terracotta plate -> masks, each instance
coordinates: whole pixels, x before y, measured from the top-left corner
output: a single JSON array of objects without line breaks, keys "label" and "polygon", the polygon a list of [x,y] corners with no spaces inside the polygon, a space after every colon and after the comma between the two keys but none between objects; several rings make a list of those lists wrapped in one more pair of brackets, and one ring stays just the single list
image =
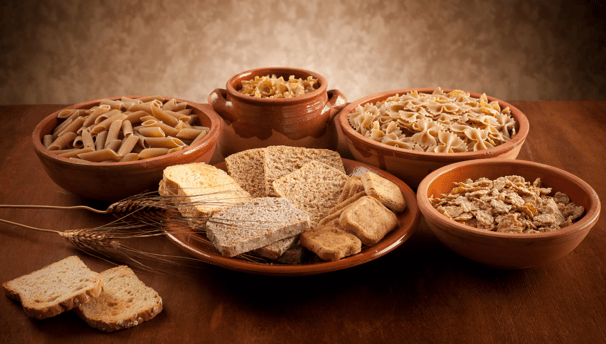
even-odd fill
[{"label": "terracotta plate", "polygon": [[[280,276],[301,276],[319,274],[353,267],[365,263],[380,257],[392,251],[408,239],[416,228],[420,219],[420,212],[418,208],[414,191],[403,182],[392,175],[375,167],[351,160],[343,159],[346,172],[350,175],[359,175],[367,171],[371,171],[397,184],[401,190],[407,204],[407,209],[398,215],[398,227],[386,235],[378,244],[368,247],[364,246],[361,253],[333,262],[324,262],[296,265],[268,264],[252,262],[239,259],[222,257],[212,245],[190,238],[201,234],[185,231],[166,233],[167,237],[180,248],[191,255],[198,258],[207,263],[232,270],[237,271],[263,275]],[[225,163],[219,163],[216,167],[226,170]]]}]

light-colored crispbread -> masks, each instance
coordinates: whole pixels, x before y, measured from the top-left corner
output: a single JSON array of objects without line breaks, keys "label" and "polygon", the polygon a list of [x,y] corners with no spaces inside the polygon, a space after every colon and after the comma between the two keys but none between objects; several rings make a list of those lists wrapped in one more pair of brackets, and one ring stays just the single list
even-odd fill
[{"label": "light-colored crispbread", "polygon": [[305,212],[295,208],[288,199],[282,198],[264,197],[266,198],[256,198],[246,203],[237,205],[223,211],[214,214],[208,221],[206,234],[209,239],[224,257],[231,257],[266,246],[281,240],[295,236],[309,229],[309,216]]},{"label": "light-colored crispbread", "polygon": [[377,199],[384,205],[395,212],[402,212],[406,208],[406,204],[400,189],[396,184],[372,172],[365,172],[361,177],[361,178],[366,194]]},{"label": "light-colored crispbread", "polygon": [[279,196],[291,200],[294,206],[308,213],[310,217],[312,229],[319,221],[326,216],[329,212],[336,204],[340,194],[347,179],[347,175],[339,170],[318,161],[311,161],[298,170],[289,174],[285,175],[274,181],[274,188]]},{"label": "light-colored crispbread", "polygon": [[362,243],[356,236],[343,230],[333,226],[321,226],[300,235],[301,245],[307,249],[313,252],[325,261],[335,261],[347,256],[359,253],[361,250]]},{"label": "light-colored crispbread", "polygon": [[397,218],[395,214],[374,198],[369,196],[364,196],[346,208],[341,214],[339,218],[339,224],[342,228],[358,237],[365,245],[373,245],[377,243],[389,232],[397,226]]},{"label": "light-colored crispbread", "polygon": [[364,191],[364,186],[361,179],[361,176],[350,176],[344,186],[343,190],[337,202],[340,203],[353,196],[361,191]]},{"label": "light-colored crispbread", "polygon": [[299,236],[295,236],[288,238],[277,241],[269,245],[260,248],[255,250],[256,253],[263,257],[267,258],[271,260],[275,260],[279,258],[297,242]]},{"label": "light-colored crispbread", "polygon": [[264,166],[265,148],[255,148],[233,154],[225,158],[226,165],[229,175],[235,179],[245,191],[247,191],[252,197],[266,197],[266,192]]},{"label": "light-colored crispbread", "polygon": [[307,163],[314,161],[318,161],[328,165],[344,173],[345,172],[341,157],[337,152],[325,149],[311,149],[299,147],[281,146],[270,146],[265,149],[264,167],[266,191],[266,196],[278,196],[273,187],[273,182],[283,176],[293,172],[301,168]]},{"label": "light-colored crispbread", "polygon": [[177,200],[185,205],[179,209],[183,216],[188,217],[194,217],[200,220],[205,220],[214,213],[238,204],[246,202],[252,199],[249,193],[242,189],[238,183],[224,171],[213,166],[202,163],[193,163],[189,164],[170,166],[163,171],[164,193],[167,194],[170,192],[175,193],[181,197]]},{"label": "light-colored crispbread", "polygon": [[76,256],[71,256],[36,271],[7,282],[2,285],[7,296],[21,303],[26,314],[30,317],[41,319],[49,318],[69,310],[81,304],[89,302],[93,298],[99,295],[103,287],[104,282],[101,275],[92,271]]},{"label": "light-colored crispbread", "polygon": [[119,266],[100,273],[105,281],[104,288],[100,295],[84,305],[80,305],[76,310],[77,314],[92,327],[107,332],[111,332],[132,327],[153,318],[162,311],[163,307],[162,299],[155,290],[147,286],[139,280],[132,270],[126,266]]}]

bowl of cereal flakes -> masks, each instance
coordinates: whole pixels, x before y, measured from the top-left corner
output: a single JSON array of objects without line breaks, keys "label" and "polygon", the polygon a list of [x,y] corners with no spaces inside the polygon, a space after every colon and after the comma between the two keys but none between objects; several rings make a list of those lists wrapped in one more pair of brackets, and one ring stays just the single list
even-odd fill
[{"label": "bowl of cereal flakes", "polygon": [[523,269],[543,264],[565,256],[578,246],[598,220],[601,206],[596,192],[585,182],[573,174],[548,165],[520,160],[483,159],[456,163],[441,168],[429,174],[420,184],[417,191],[418,205],[429,227],[442,242],[456,253],[485,265],[503,269]]},{"label": "bowl of cereal flakes", "polygon": [[276,145],[282,145],[312,148],[336,149],[338,139],[336,125],[333,120],[335,116],[347,103],[345,95],[336,89],[328,90],[328,80],[318,73],[298,68],[275,67],[271,68],[259,68],[240,73],[227,80],[226,89],[217,88],[206,99],[223,121],[219,147],[224,156],[252,148],[261,148]]},{"label": "bowl of cereal flakes", "polygon": [[338,115],[338,122],[350,152],[356,160],[378,167],[395,175],[414,189],[428,173],[446,165],[462,161],[489,158],[516,159],[529,131],[529,123],[525,115],[515,107],[501,100],[481,94],[457,90],[435,88],[417,88],[383,92],[362,98],[346,106]]},{"label": "bowl of cereal flakes", "polygon": [[79,196],[105,201],[115,201],[148,190],[157,190],[164,168],[171,165],[195,162],[209,162],[214,153],[220,132],[220,119],[214,112],[189,101],[170,97],[156,96],[131,96],[94,100],[72,105],[51,114],[42,120],[35,128],[32,135],[34,149],[49,177],[62,188]]}]

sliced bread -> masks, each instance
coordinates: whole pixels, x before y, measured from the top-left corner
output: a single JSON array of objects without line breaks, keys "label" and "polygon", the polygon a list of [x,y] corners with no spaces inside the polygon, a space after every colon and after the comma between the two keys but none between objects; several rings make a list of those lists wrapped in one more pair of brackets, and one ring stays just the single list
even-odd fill
[{"label": "sliced bread", "polygon": [[233,154],[225,158],[226,165],[229,175],[237,181],[243,189],[249,193],[253,197],[266,197],[265,177],[264,168],[265,148],[255,148]]},{"label": "sliced bread", "polygon": [[310,217],[312,229],[314,228],[320,220],[328,215],[330,210],[336,205],[344,185],[348,178],[346,174],[339,170],[318,161],[311,161],[298,170],[289,174],[285,175],[274,181],[273,185],[275,190],[279,196],[291,200],[294,206],[308,213]]},{"label": "sliced bread", "polygon": [[363,196],[343,210],[339,218],[339,226],[358,237],[362,243],[369,246],[377,243],[389,232],[397,226],[397,217],[393,212],[384,206],[381,202],[374,198],[369,196]]},{"label": "sliced bread", "polygon": [[295,236],[309,229],[309,217],[305,212],[295,208],[289,200],[282,198],[266,197],[262,198],[256,198],[249,202],[237,205],[215,214],[208,220],[206,233],[208,238],[221,253],[224,257],[231,257],[266,246],[281,240]]},{"label": "sliced bread", "polygon": [[298,239],[298,236],[295,236],[288,238],[277,241],[269,245],[260,248],[255,250],[256,253],[263,257],[267,258],[271,260],[275,260],[282,256],[285,252],[293,246]]},{"label": "sliced bread", "polygon": [[265,148],[264,169],[266,192],[266,196],[278,196],[273,187],[273,182],[283,176],[298,170],[306,164],[312,161],[318,161],[326,164],[344,173],[345,171],[340,155],[335,151],[324,149],[311,149],[299,147],[281,146],[271,146]]},{"label": "sliced bread", "polygon": [[104,280],[100,274],[92,271],[76,256],[71,256],[36,271],[7,282],[2,285],[7,296],[21,303],[26,314],[30,317],[40,319],[49,318],[74,308],[89,301],[100,294],[104,284]]},{"label": "sliced bread", "polygon": [[104,288],[100,295],[89,302],[78,307],[75,311],[80,317],[92,327],[107,332],[111,332],[132,327],[153,318],[162,311],[163,307],[162,299],[157,292],[140,281],[132,270],[126,266],[118,266],[101,273],[105,282]]},{"label": "sliced bread", "polygon": [[405,210],[406,204],[400,189],[396,184],[372,172],[365,172],[361,177],[362,184],[367,195],[375,198],[381,202],[385,206],[395,212],[401,212]]},{"label": "sliced bread", "polygon": [[300,237],[301,245],[307,249],[313,252],[323,260],[328,261],[334,261],[361,252],[362,243],[356,236],[341,229],[333,226],[321,226],[304,233]]},{"label": "sliced bread", "polygon": [[202,163],[192,163],[167,167],[163,172],[164,192],[166,195],[170,192],[175,193],[179,196],[179,201],[185,205],[179,209],[183,216],[190,217],[195,217],[204,220],[212,214],[235,205],[246,202],[252,199],[249,193],[242,189],[237,182],[224,171],[213,166]]}]

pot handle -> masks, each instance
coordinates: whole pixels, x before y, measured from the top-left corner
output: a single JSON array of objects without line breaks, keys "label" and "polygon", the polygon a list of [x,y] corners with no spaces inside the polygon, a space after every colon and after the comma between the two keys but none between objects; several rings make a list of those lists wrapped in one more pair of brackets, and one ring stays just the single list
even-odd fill
[{"label": "pot handle", "polygon": [[337,113],[347,105],[347,99],[345,95],[341,91],[335,89],[327,91],[328,96],[328,100],[322,112],[330,111],[329,120],[332,120]]},{"label": "pot handle", "polygon": [[233,114],[233,106],[231,102],[226,100],[227,90],[218,88],[211,92],[207,99],[208,103],[211,105],[215,112],[219,114],[223,119],[231,121],[235,121],[239,118]]}]

